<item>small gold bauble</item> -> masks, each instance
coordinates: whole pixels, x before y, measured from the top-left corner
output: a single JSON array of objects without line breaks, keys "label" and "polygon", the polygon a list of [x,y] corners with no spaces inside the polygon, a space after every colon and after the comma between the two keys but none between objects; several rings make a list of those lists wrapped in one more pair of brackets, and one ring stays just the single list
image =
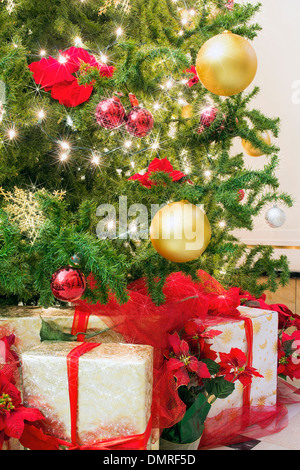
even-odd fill
[{"label": "small gold bauble", "polygon": [[190,119],[192,116],[192,112],[193,110],[192,105],[188,104],[182,107],[182,117],[185,119]]},{"label": "small gold bauble", "polygon": [[[260,149],[256,148],[248,141],[244,139],[242,139],[242,145],[246,153],[250,156],[254,157],[258,157],[263,155],[263,153]],[[271,139],[269,133],[266,131],[260,132],[262,131],[257,131],[257,135],[265,144],[270,145],[271,145]]]},{"label": "small gold bauble", "polygon": [[213,93],[220,96],[231,96],[239,93],[246,89],[251,83],[256,75],[257,67],[257,57],[254,49],[250,43],[244,38],[229,31],[224,31],[223,33],[215,36],[208,40],[201,48],[198,54],[196,64],[197,73],[200,80],[204,87]]},{"label": "small gold bauble", "polygon": [[165,206],[156,213],[151,223],[150,230],[150,238],[153,246],[158,253],[165,258],[170,261],[181,263],[191,261],[199,257],[205,250],[210,242],[211,234],[211,229],[209,221],[203,210],[196,206],[186,201],[171,203]]}]

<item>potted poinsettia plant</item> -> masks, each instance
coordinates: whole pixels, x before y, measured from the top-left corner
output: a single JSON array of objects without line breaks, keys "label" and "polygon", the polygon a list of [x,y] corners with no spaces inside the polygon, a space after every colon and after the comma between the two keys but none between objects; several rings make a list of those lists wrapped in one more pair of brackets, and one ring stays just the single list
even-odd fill
[{"label": "potted poinsettia plant", "polygon": [[165,353],[168,369],[172,372],[175,378],[179,397],[186,404],[186,411],[183,419],[170,428],[164,429],[160,441],[160,449],[194,450],[198,448],[208,414],[214,401],[227,398],[235,390],[235,383],[238,379],[244,386],[250,384],[253,376],[263,377],[252,367],[247,366],[247,357],[239,348],[232,348],[230,353],[217,353],[212,350],[208,340],[223,332],[207,328],[199,318],[187,322],[181,336],[176,332],[169,336],[170,349]]}]

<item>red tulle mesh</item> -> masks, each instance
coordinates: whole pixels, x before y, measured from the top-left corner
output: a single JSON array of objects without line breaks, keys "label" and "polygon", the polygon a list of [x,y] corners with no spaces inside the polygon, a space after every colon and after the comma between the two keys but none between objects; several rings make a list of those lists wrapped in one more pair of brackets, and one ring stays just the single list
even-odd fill
[{"label": "red tulle mesh", "polygon": [[[158,306],[154,304],[148,293],[145,280],[141,279],[132,283],[127,287],[130,299],[126,304],[120,306],[113,295],[107,305],[90,305],[83,301],[77,301],[76,306],[76,316],[93,314],[101,316],[108,325],[121,334],[127,343],[146,344],[154,346],[154,384],[152,414],[153,418],[153,426],[161,429],[170,427],[180,421],[183,417],[186,409],[184,403],[180,400],[173,375],[167,368],[163,353],[168,347],[168,334],[181,331],[189,319],[196,318],[206,319],[207,315],[238,316],[237,308],[240,304],[243,294],[239,288],[226,289],[206,272],[199,270],[198,275],[199,281],[195,282],[189,277],[180,272],[171,274],[166,280],[163,290],[165,301],[163,305]],[[245,407],[225,410],[218,416],[206,420],[205,431],[201,440],[200,448],[208,448],[245,441],[277,432],[287,426],[287,410],[284,404],[291,402],[295,403],[300,402],[299,395],[294,391],[288,394],[282,385],[278,392],[278,398],[277,405],[272,407]],[[90,279],[90,285],[93,286],[93,279]],[[265,308],[265,304],[259,307]]]},{"label": "red tulle mesh", "polygon": [[300,403],[300,391],[292,385],[279,378],[277,392],[277,402],[275,406],[256,406],[239,408],[235,408],[223,410],[220,414],[213,418],[207,418],[205,425],[205,429],[200,442],[199,449],[205,449],[212,448],[240,443],[255,439],[259,439],[279,432],[288,426],[288,410],[286,405]]},{"label": "red tulle mesh", "polygon": [[205,272],[199,271],[199,283],[194,282],[191,278],[179,272],[171,274],[167,279],[163,288],[165,299],[164,304],[159,306],[155,305],[148,294],[147,287],[145,280],[141,279],[128,285],[130,300],[125,304],[120,306],[113,296],[107,305],[96,304],[90,306],[81,301],[77,302],[77,312],[96,314],[104,318],[105,322],[115,330],[122,334],[126,342],[131,343],[150,345],[154,347],[154,369],[153,414],[153,427],[165,428],[171,426],[182,419],[186,409],[184,403],[179,399],[174,377],[165,366],[163,358],[164,350],[168,348],[168,334],[181,330],[189,319],[194,318],[205,319],[208,313],[209,301],[207,294],[214,292],[227,292],[220,284]]}]

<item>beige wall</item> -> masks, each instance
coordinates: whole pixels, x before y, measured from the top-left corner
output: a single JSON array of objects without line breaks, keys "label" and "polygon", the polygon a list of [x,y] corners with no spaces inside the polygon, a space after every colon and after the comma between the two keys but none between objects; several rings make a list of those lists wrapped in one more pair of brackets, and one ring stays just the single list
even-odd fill
[{"label": "beige wall", "polygon": [[[250,103],[251,108],[258,108],[266,115],[270,117],[281,117],[281,131],[278,139],[272,139],[281,150],[280,155],[280,167],[277,173],[281,186],[281,190],[290,193],[295,201],[293,208],[289,209],[282,206],[286,213],[286,222],[281,228],[273,229],[268,226],[264,218],[266,210],[256,220],[253,232],[241,231],[234,232],[244,242],[250,244],[258,243],[285,246],[300,246],[300,85],[300,0],[261,0],[262,5],[261,10],[256,16],[254,20],[264,28],[253,42],[258,58],[258,71],[255,79],[249,90],[255,85],[260,86],[260,94]],[[287,255],[290,261],[291,270],[300,272],[300,249],[296,250],[287,249],[276,251]],[[263,168],[267,157],[254,158],[245,155],[245,165],[252,168]],[[240,142],[236,140],[234,150],[239,152],[243,151]],[[240,0],[236,0],[236,3],[246,3]],[[256,4],[254,0],[247,1]]]}]

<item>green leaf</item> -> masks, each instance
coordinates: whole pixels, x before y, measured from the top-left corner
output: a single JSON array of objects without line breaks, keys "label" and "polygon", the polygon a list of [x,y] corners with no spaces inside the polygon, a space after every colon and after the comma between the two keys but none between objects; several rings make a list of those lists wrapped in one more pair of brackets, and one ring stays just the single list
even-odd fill
[{"label": "green leaf", "polygon": [[235,388],[234,384],[224,379],[224,377],[217,377],[213,379],[203,379],[207,393],[210,395],[215,395],[216,398],[224,399],[228,397],[233,392]]},{"label": "green leaf", "polygon": [[48,322],[44,320],[41,317],[42,324],[40,332],[40,336],[41,342],[49,340],[50,341],[76,341],[77,337],[71,334],[61,331],[54,322],[50,321]]},{"label": "green leaf", "polygon": [[201,362],[204,362],[206,364],[211,375],[216,375],[219,371],[220,367],[219,364],[212,360],[208,358],[203,358],[205,359],[201,359]]}]

